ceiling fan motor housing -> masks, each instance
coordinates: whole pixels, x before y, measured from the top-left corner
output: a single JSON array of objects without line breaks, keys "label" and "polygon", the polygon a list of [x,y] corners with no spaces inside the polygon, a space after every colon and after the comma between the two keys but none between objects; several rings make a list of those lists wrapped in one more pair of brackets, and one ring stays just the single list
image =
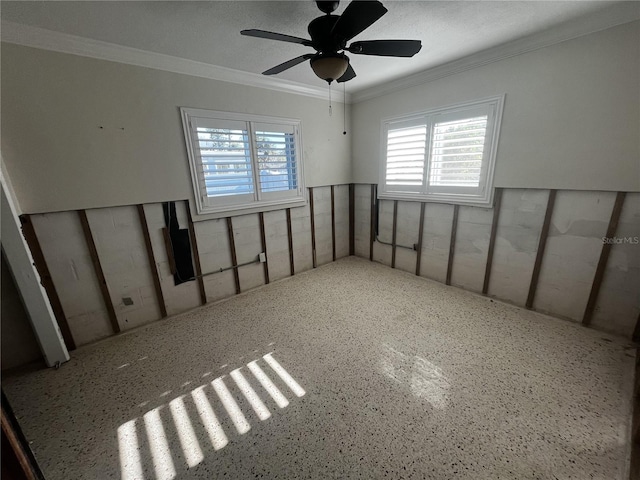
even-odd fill
[{"label": "ceiling fan motor housing", "polygon": [[326,15],[317,18],[311,21],[308,27],[309,36],[311,36],[313,48],[320,52],[336,52],[345,48],[346,44],[346,39],[340,39],[331,33],[340,16],[334,15]]},{"label": "ceiling fan motor housing", "polygon": [[338,5],[339,5],[339,1],[319,1],[317,0],[316,3],[319,9],[324,13],[329,14],[337,9]]}]

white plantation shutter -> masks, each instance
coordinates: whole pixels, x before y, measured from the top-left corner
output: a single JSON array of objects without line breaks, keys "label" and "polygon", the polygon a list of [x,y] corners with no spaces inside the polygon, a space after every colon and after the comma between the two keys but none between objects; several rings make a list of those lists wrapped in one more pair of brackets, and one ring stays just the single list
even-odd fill
[{"label": "white plantation shutter", "polygon": [[467,104],[383,122],[383,162],[381,176],[384,182],[380,189],[380,198],[425,200],[483,204],[490,203],[497,134],[502,108],[503,97],[495,97],[486,101]]},{"label": "white plantation shutter", "polygon": [[398,187],[415,186],[421,186],[423,182],[425,166],[425,158],[427,146],[427,125],[423,124],[389,129],[387,136],[385,181],[387,185]]},{"label": "white plantation shutter", "polygon": [[260,191],[268,195],[273,192],[294,192],[298,189],[297,178],[297,151],[294,126],[256,123],[254,127],[254,133],[258,166]]},{"label": "white plantation shutter", "polygon": [[298,158],[300,150],[299,121],[249,115],[181,108],[188,154],[191,168],[198,213],[213,213],[243,210],[263,211],[262,206],[291,205],[297,206],[305,203],[302,181],[301,163]]},{"label": "white plantation shutter", "polygon": [[224,195],[235,195],[253,192],[253,183],[248,131],[239,129],[197,127],[196,133],[201,163],[199,169],[202,174],[207,198]]},{"label": "white plantation shutter", "polygon": [[436,122],[433,127],[428,183],[432,186],[470,187],[477,188],[480,183],[486,135],[488,115],[478,117],[464,118],[457,120],[441,122]]}]

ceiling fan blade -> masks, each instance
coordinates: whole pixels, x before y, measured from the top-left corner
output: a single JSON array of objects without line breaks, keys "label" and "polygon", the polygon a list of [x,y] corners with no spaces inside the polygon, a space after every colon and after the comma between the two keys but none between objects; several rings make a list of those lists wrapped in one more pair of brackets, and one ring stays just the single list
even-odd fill
[{"label": "ceiling fan blade", "polygon": [[331,33],[340,39],[347,41],[354,37],[366,29],[382,17],[388,11],[381,2],[374,0],[372,1],[352,1],[346,8],[343,13],[336,22]]},{"label": "ceiling fan blade", "polygon": [[347,69],[343,75],[339,78],[337,80],[338,83],[342,83],[350,80],[357,76],[354,70],[350,64],[349,65]]},{"label": "ceiling fan blade", "polygon": [[300,56],[285,62],[269,69],[263,72],[263,75],[272,75],[280,73],[309,59],[314,56],[311,54],[306,54],[301,56]]},{"label": "ceiling fan blade", "polygon": [[255,29],[249,29],[247,30],[243,30],[240,32],[242,35],[268,39],[287,42],[301,44],[307,46],[312,46],[312,41],[298,37],[267,31]]},{"label": "ceiling fan blade", "polygon": [[357,54],[383,56],[406,57],[412,57],[421,50],[421,41],[417,40],[372,40],[370,41],[361,41],[352,43],[347,50],[351,53]]}]

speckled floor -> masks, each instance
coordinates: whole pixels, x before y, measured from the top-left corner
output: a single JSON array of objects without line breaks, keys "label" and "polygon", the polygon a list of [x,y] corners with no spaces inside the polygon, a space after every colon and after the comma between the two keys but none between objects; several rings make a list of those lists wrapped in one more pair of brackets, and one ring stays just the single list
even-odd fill
[{"label": "speckled floor", "polygon": [[291,278],[75,351],[72,360],[59,370],[44,370],[4,380],[4,388],[48,479],[293,478],[574,479],[623,479],[629,450],[627,440],[634,355],[629,343],[614,337],[530,312],[352,257]]}]

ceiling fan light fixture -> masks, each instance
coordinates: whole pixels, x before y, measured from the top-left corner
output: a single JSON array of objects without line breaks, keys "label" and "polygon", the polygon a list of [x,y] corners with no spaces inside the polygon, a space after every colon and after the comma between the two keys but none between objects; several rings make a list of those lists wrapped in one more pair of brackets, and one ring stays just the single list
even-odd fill
[{"label": "ceiling fan light fixture", "polygon": [[349,66],[349,60],[347,56],[343,54],[331,54],[329,55],[322,55],[311,59],[311,67],[316,75],[330,84],[331,82],[340,78],[346,71]]}]

